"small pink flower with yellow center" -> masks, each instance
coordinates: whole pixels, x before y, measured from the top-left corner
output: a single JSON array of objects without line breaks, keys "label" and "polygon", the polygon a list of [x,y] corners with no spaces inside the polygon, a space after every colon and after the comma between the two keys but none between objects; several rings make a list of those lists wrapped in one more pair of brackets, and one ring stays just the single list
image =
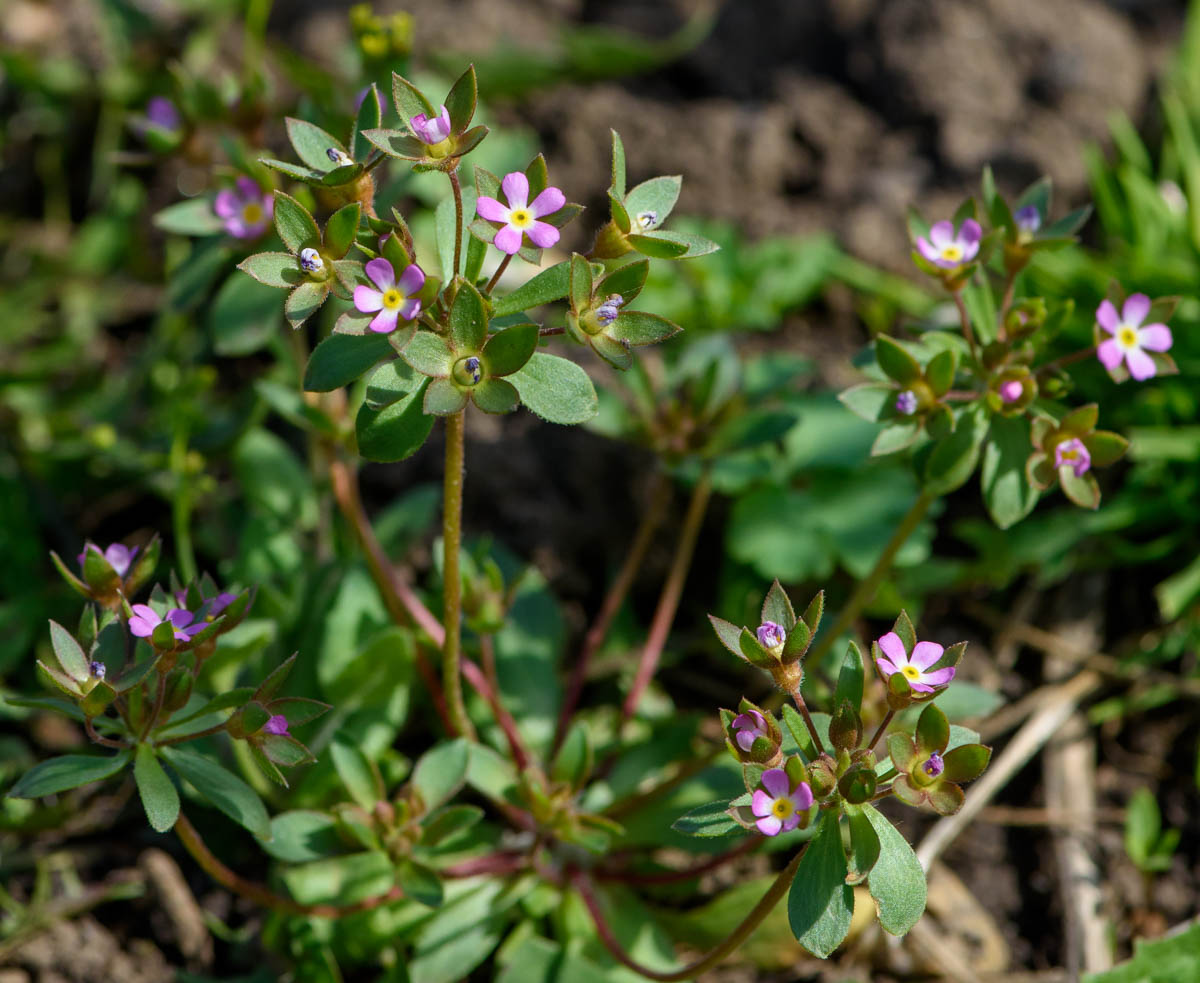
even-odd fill
[{"label": "small pink flower with yellow center", "polygon": [[528,202],[529,184],[524,172],[507,173],[500,185],[508,205],[488,196],[480,196],[477,201],[477,212],[485,221],[505,223],[496,233],[492,244],[510,256],[521,250],[524,236],[537,248],[546,248],[554,245],[560,238],[559,230],[555,226],[538,220],[561,209],[566,201],[564,193],[556,187],[546,187],[532,202]]},{"label": "small pink flower with yellow center", "polygon": [[793,790],[786,771],[780,767],[763,772],[760,780],[762,788],[756,790],[752,797],[751,806],[758,830],[764,835],[773,836],[796,828],[814,800],[810,786],[805,782],[800,782]]},{"label": "small pink flower with yellow center", "polygon": [[928,239],[922,236],[917,239],[917,248],[922,257],[932,264],[945,269],[953,269],[971,261],[978,254],[982,232],[980,224],[973,219],[968,218],[964,220],[956,233],[952,222],[945,220],[935,223],[930,229]]},{"label": "small pink flower with yellow center", "polygon": [[1091,467],[1091,456],[1084,442],[1076,437],[1057,444],[1055,448],[1055,467],[1060,468],[1064,466],[1070,466],[1076,477],[1082,477]]},{"label": "small pink flower with yellow center", "polygon": [[1151,300],[1146,294],[1136,293],[1126,298],[1119,316],[1114,305],[1106,299],[1098,306],[1096,319],[1102,329],[1112,336],[1099,344],[1097,354],[1104,367],[1112,372],[1124,361],[1131,376],[1139,382],[1156,375],[1155,362],[1145,351],[1164,352],[1171,348],[1173,341],[1170,329],[1163,323],[1142,324],[1151,309]]},{"label": "small pink flower with yellow center", "polygon": [[916,642],[910,658],[900,637],[894,632],[889,632],[878,640],[878,645],[883,654],[876,662],[880,671],[887,677],[899,671],[907,680],[911,689],[916,692],[929,693],[948,684],[955,676],[955,668],[951,666],[932,671],[928,670],[943,656],[945,649],[940,645],[928,641]]},{"label": "small pink flower with yellow center", "polygon": [[365,264],[365,273],[378,289],[363,285],[356,286],[353,299],[356,308],[363,313],[379,312],[368,326],[377,333],[388,333],[395,329],[399,319],[412,322],[421,312],[421,301],[413,295],[419,292],[425,283],[425,274],[415,263],[405,268],[398,281],[391,262],[383,258],[376,258]]},{"label": "small pink flower with yellow center", "polygon": [[234,189],[225,189],[218,193],[214,202],[214,210],[217,216],[223,219],[226,232],[236,238],[251,239],[259,237],[267,229],[273,214],[273,196],[263,193],[257,184],[248,177],[239,176]]}]

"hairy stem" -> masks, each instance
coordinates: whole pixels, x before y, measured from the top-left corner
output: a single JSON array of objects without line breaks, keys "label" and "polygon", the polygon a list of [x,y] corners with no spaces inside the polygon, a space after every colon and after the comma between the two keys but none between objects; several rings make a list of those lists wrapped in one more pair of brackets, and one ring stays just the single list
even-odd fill
[{"label": "hairy stem", "polygon": [[511,261],[513,254],[507,254],[500,263],[485,287],[483,293],[489,296]]},{"label": "hairy stem", "polygon": [[185,815],[180,811],[174,829],[184,847],[206,873],[224,887],[238,895],[279,913],[294,915],[336,918],[375,908],[382,904],[403,898],[401,888],[394,887],[386,893],[344,906],[325,904],[303,904],[275,893],[264,885],[241,876],[221,862],[211,851]]},{"label": "hairy stem", "polygon": [[444,604],[442,621],[445,633],[442,655],[442,683],[453,733],[475,740],[474,729],[466,713],[463,697],[459,661],[461,653],[461,589],[460,558],[465,451],[464,429],[465,409],[446,417],[443,528],[443,582]]},{"label": "hairy stem", "polygon": [[668,972],[661,972],[639,964],[626,953],[607,922],[598,899],[586,874],[578,870],[571,874],[571,883],[579,892],[592,917],[601,941],[618,962],[652,980],[665,981],[680,981],[690,979],[715,966],[736,950],[751,933],[767,916],[788,890],[808,846],[807,842],[776,879],[764,895],[742,922],[732,931],[728,937],[703,957],[679,969]]},{"label": "hairy stem", "polygon": [[670,570],[659,600],[634,680],[622,710],[622,724],[633,716],[641,697],[654,675],[678,607],[698,536],[706,511],[711,492],[711,477],[707,469],[701,476],[693,490]]},{"label": "hairy stem", "polygon": [[95,729],[92,717],[84,717],[85,729],[89,739],[98,744],[108,747],[120,749],[128,747],[125,743],[100,735]]},{"label": "hairy stem", "polygon": [[656,532],[663,520],[670,499],[671,483],[663,472],[656,472],[649,507],[642,515],[629,550],[619,571],[611,584],[593,623],[585,636],[580,654],[573,667],[567,691],[558,720],[553,747],[555,754],[563,741],[583,689],[591,659],[605,639],[613,621],[630,590]]},{"label": "hairy stem", "polygon": [[790,694],[807,727],[816,749],[819,754],[825,753],[824,746],[798,685]]},{"label": "hairy stem", "polygon": [[459,275],[461,268],[463,209],[464,211],[461,185],[456,169],[447,173],[452,187],[455,205],[455,234],[453,275]]},{"label": "hairy stem", "polygon": [[876,745],[893,719],[895,710],[889,709],[870,741],[866,747],[868,751],[873,750]]},{"label": "hairy stem", "polygon": [[923,490],[901,521],[870,572],[855,588],[833,624],[821,638],[807,657],[809,665],[818,665],[834,643],[859,615],[861,611],[872,599],[879,586],[890,570],[895,556],[923,519],[936,497]]}]

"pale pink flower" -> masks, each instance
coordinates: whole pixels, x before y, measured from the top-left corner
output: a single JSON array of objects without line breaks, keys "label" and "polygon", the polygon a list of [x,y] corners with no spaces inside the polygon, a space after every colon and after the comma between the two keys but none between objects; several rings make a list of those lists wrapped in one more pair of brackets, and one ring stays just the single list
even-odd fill
[{"label": "pale pink flower", "polygon": [[365,263],[365,271],[368,277],[379,289],[373,289],[365,285],[356,286],[353,299],[356,308],[363,313],[379,312],[369,325],[372,330],[379,333],[388,333],[395,329],[399,319],[412,322],[421,312],[421,302],[414,294],[419,293],[425,282],[425,274],[415,263],[406,267],[397,282],[392,264],[385,258],[377,258]]},{"label": "pale pink flower", "polygon": [[899,671],[908,680],[910,688],[915,692],[930,693],[949,684],[955,674],[955,667],[949,667],[928,671],[943,656],[944,647],[935,643],[924,641],[916,642],[910,658],[900,637],[894,632],[889,632],[878,640],[878,645],[883,655],[875,662],[885,677]]},{"label": "pale pink flower", "polygon": [[1119,316],[1114,305],[1107,299],[1101,302],[1096,313],[1096,319],[1102,329],[1112,336],[1099,343],[1097,354],[1104,367],[1112,372],[1124,360],[1132,377],[1140,382],[1156,374],[1155,362],[1145,351],[1164,352],[1171,348],[1173,341],[1170,329],[1163,323],[1142,324],[1151,309],[1151,300],[1146,294],[1136,293],[1126,298]]},{"label": "pale pink flower", "polygon": [[500,250],[510,255],[517,253],[522,246],[525,235],[536,248],[546,248],[552,246],[559,240],[560,234],[556,226],[538,220],[561,209],[566,201],[564,193],[556,187],[546,187],[530,204],[528,179],[521,171],[506,174],[500,185],[508,205],[488,196],[480,196],[477,201],[477,213],[485,220],[504,224],[496,233],[493,243]]},{"label": "pale pink flower", "polygon": [[772,836],[797,828],[805,812],[812,806],[813,797],[809,784],[802,782],[792,789],[786,771],[780,768],[764,771],[760,780],[762,787],[754,792],[751,803],[752,812],[756,818],[756,826],[763,835]]}]

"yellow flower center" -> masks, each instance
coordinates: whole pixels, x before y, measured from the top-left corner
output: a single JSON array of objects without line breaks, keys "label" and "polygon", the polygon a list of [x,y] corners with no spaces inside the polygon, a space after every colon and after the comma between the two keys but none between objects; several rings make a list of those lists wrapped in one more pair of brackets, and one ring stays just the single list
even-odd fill
[{"label": "yellow flower center", "polygon": [[1078,450],[1074,447],[1062,449],[1059,453],[1060,459],[1064,461],[1074,461],[1079,458]]},{"label": "yellow flower center", "polygon": [[1136,346],[1138,341],[1137,331],[1132,327],[1126,325],[1122,325],[1117,332],[1117,340],[1120,345],[1127,348]]},{"label": "yellow flower center", "polygon": [[242,218],[245,223],[252,225],[261,222],[265,216],[263,208],[261,204],[257,202],[248,202],[243,206],[242,213]]},{"label": "yellow flower center", "polygon": [[534,219],[531,213],[526,209],[517,209],[511,211],[509,215],[509,223],[519,228],[524,228],[533,224]]},{"label": "yellow flower center", "polygon": [[913,665],[909,664],[904,666],[903,666],[901,670],[904,676],[913,681],[919,680],[921,674],[919,669]]},{"label": "yellow flower center", "polygon": [[790,799],[786,798],[780,798],[775,800],[772,806],[772,814],[777,818],[781,820],[785,819],[793,814],[794,808]]},{"label": "yellow flower center", "polygon": [[944,246],[941,251],[941,255],[944,260],[955,262],[960,261],[963,257],[963,251],[961,247],[955,244]]},{"label": "yellow flower center", "polygon": [[394,309],[400,306],[405,299],[404,295],[394,287],[384,292],[382,300],[383,306],[388,309]]}]

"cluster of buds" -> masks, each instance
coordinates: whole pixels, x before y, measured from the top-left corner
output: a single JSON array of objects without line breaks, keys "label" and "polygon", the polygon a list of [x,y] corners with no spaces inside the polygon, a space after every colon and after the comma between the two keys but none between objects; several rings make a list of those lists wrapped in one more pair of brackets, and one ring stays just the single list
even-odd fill
[{"label": "cluster of buds", "polygon": [[1128,449],[1128,441],[1117,433],[1095,429],[1099,413],[1098,404],[1088,404],[1069,413],[1058,422],[1047,416],[1037,416],[1033,421],[1031,431],[1033,450],[1026,463],[1027,478],[1033,487],[1045,490],[1058,483],[1067,497],[1078,506],[1095,509],[1100,503],[1100,489],[1091,469],[1111,465],[1121,458]]},{"label": "cluster of buds", "polygon": [[763,603],[760,623],[756,630],[738,626],[710,614],[709,619],[721,643],[738,658],[770,673],[777,685],[787,693],[797,692],[803,678],[801,662],[818,630],[823,611],[824,595],[821,591],[813,598],[802,617],[798,617],[780,583],[777,579],[772,585]]}]

